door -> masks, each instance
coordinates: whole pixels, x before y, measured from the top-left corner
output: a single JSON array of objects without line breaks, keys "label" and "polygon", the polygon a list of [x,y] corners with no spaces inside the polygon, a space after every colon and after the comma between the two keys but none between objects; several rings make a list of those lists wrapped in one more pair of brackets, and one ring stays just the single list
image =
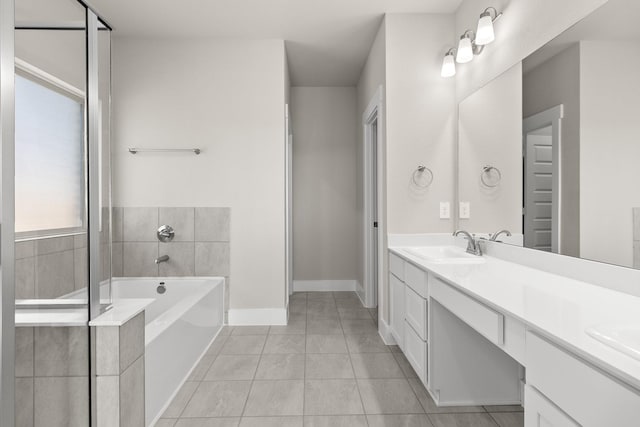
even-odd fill
[{"label": "door", "polygon": [[530,248],[557,253],[561,253],[562,238],[561,202],[561,160],[560,156],[561,136],[561,122],[563,115],[563,106],[559,105],[523,120],[523,161],[524,165],[523,212],[524,246]]}]

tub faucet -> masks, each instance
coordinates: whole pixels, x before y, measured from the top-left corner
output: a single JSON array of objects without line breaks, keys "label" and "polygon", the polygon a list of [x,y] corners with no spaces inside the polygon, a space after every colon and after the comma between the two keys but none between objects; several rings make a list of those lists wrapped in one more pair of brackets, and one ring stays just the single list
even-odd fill
[{"label": "tub faucet", "polygon": [[492,241],[497,241],[497,239],[501,234],[505,234],[507,237],[512,236],[512,233],[508,230],[504,229],[496,232],[492,234],[489,240]]},{"label": "tub faucet", "polygon": [[468,241],[466,252],[477,256],[481,256],[482,252],[480,246],[476,240],[474,235],[473,237],[469,232],[462,230],[458,230],[453,233],[453,236],[457,236],[461,234],[465,237]]},{"label": "tub faucet", "polygon": [[163,255],[155,259],[155,263],[158,264],[165,262],[168,262],[170,258],[168,255]]}]

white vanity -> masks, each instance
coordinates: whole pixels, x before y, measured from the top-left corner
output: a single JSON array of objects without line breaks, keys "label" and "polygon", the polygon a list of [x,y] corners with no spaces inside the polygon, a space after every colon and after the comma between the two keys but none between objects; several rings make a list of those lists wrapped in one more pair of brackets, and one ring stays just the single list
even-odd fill
[{"label": "white vanity", "polygon": [[[626,326],[640,326],[640,298],[489,255],[478,257],[465,253],[460,238],[446,245],[391,246],[389,252],[390,332],[437,404],[441,406],[524,404],[526,426],[570,426],[619,427],[640,425],[640,358],[633,358],[630,352],[604,343],[607,339],[606,332],[597,340],[592,331],[613,331]],[[609,344],[625,346],[615,339]],[[496,243],[482,243],[485,248]],[[633,341],[626,350],[633,349]]]}]

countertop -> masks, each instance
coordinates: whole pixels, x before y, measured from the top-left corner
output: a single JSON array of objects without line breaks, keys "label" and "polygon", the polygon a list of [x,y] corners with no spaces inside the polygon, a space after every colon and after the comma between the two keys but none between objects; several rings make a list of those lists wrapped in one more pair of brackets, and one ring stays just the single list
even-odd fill
[{"label": "countertop", "polygon": [[596,340],[586,333],[587,328],[597,326],[640,326],[640,297],[634,296],[588,283],[484,255],[485,262],[481,264],[437,264],[428,262],[407,252],[401,247],[389,247],[390,251],[420,268],[428,270],[456,288],[504,314],[520,320],[532,329],[570,351],[640,390],[640,362]]}]

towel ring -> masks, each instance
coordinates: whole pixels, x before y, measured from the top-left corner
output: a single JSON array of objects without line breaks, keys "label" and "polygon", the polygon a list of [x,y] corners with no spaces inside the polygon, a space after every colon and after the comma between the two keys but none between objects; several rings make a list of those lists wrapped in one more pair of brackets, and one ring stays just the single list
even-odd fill
[{"label": "towel ring", "polygon": [[[481,177],[481,181],[483,185],[490,188],[494,188],[498,186],[502,178],[502,175],[499,169],[493,166],[486,166],[482,168]],[[491,177],[495,173],[495,177],[493,180],[494,183],[489,183],[492,181],[487,181],[487,177]]]},{"label": "towel ring", "polygon": [[[419,165],[412,175],[412,180],[415,185],[420,188],[427,188],[432,184],[434,177],[433,173],[430,169],[423,165]],[[421,179],[425,173],[429,176],[426,182],[422,182]]]}]

